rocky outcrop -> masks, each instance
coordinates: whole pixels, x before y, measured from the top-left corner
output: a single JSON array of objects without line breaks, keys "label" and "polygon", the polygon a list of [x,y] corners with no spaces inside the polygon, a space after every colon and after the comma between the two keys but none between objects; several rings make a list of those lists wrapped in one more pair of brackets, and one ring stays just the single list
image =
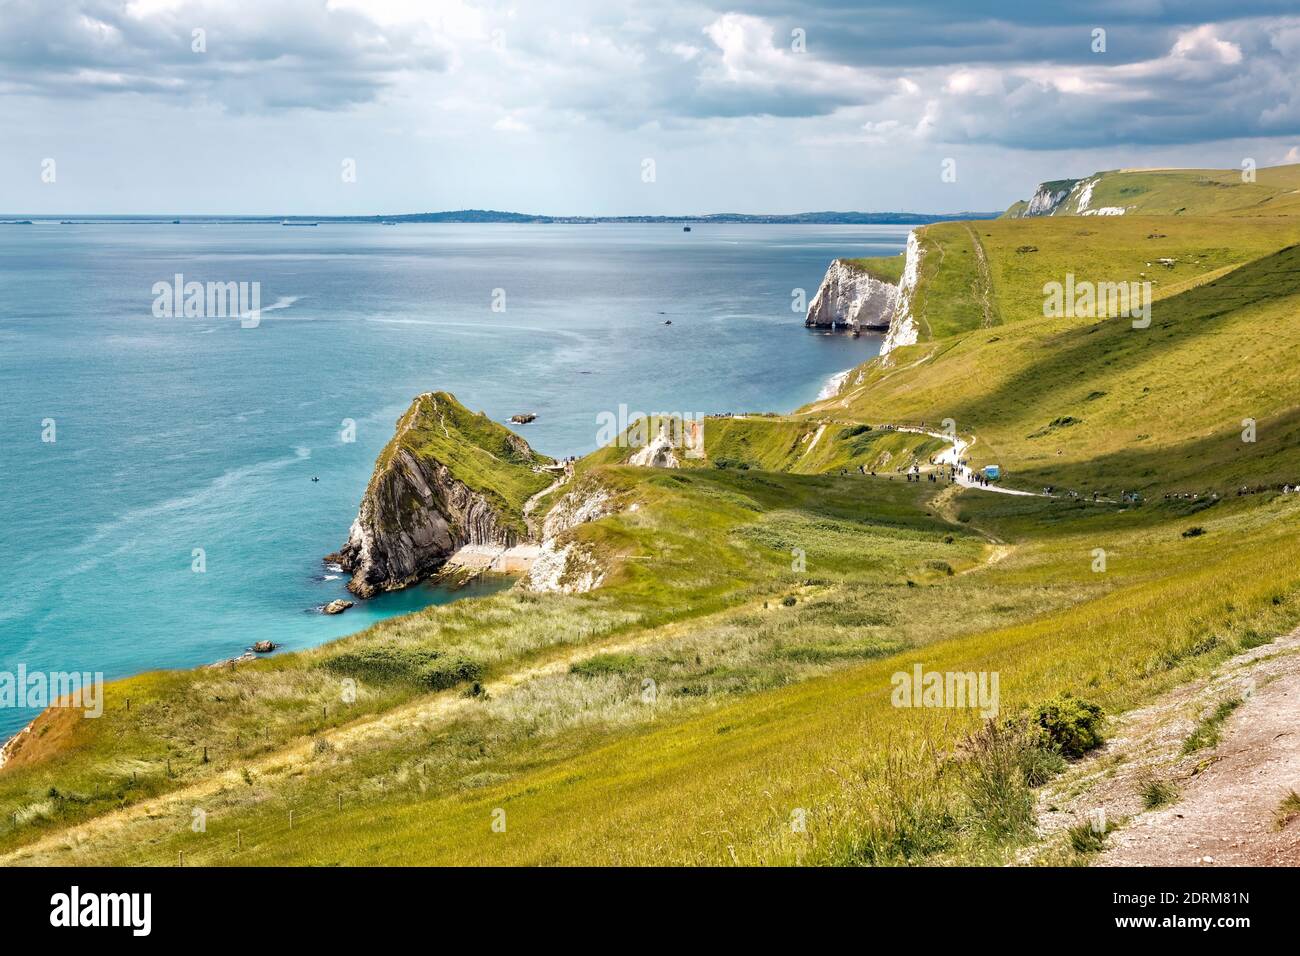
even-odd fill
[{"label": "rocky outcrop", "polygon": [[613,492],[594,480],[589,480],[563,496],[548,512],[543,523],[543,544],[520,586],[535,592],[582,593],[598,587],[605,578],[608,569],[591,548],[567,533],[582,524],[599,519],[618,511],[618,504]]},{"label": "rocky outcrop", "polygon": [[336,599],[323,606],[322,613],[329,615],[335,615],[340,614],[354,606],[353,602],[342,599]]},{"label": "rocky outcrop", "polygon": [[678,468],[680,463],[676,455],[675,447],[665,428],[661,426],[659,433],[650,442],[630,456],[628,464],[641,467]]},{"label": "rocky outcrop", "polygon": [[562,496],[546,515],[542,527],[542,540],[550,540],[579,525],[615,513],[617,506],[613,492],[594,481],[590,481]]},{"label": "rocky outcrop", "polygon": [[365,599],[380,592],[401,589],[436,571],[453,552],[467,544],[495,544],[507,549],[519,542],[517,530],[503,521],[498,505],[454,477],[448,467],[436,460],[421,458],[406,448],[399,448],[372,481],[350,530],[348,541],[333,557],[352,577],[347,589]]},{"label": "rocky outcrop", "polygon": [[528,535],[521,515],[513,513],[503,497],[486,488],[477,491],[455,474],[444,460],[455,462],[483,482],[487,469],[504,482],[546,481],[540,470],[541,456],[537,456],[523,439],[481,416],[475,416],[444,393],[429,393],[419,397],[398,423],[397,433],[381,455],[342,550],[325,559],[336,562],[352,576],[347,589],[362,598],[405,587],[437,571],[453,553],[465,545],[489,545],[504,549],[513,547]]},{"label": "rocky outcrop", "polygon": [[845,260],[835,258],[830,265],[807,312],[805,326],[811,328],[846,328],[854,330],[883,330],[888,327],[895,308],[897,293],[896,285],[876,278],[863,269]]},{"label": "rocky outcrop", "polygon": [[918,281],[923,252],[917,232],[913,231],[908,236],[905,254],[905,265],[897,290],[897,300],[887,333],[879,354],[884,359],[896,348],[914,344],[918,338],[918,327],[912,311],[912,301]]},{"label": "rocky outcrop", "polygon": [[524,582],[524,586],[530,591],[570,594],[587,592],[599,586],[605,578],[606,570],[590,550],[574,542],[562,543],[553,540],[544,543]]}]

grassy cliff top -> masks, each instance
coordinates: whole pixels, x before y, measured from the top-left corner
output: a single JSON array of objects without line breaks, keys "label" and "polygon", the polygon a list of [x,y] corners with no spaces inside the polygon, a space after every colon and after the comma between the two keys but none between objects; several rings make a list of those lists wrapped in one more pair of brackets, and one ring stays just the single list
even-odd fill
[{"label": "grassy cliff top", "polygon": [[471,412],[449,393],[440,391],[419,395],[398,421],[396,433],[378,457],[372,482],[382,474],[399,448],[404,448],[420,458],[436,460],[446,466],[455,478],[470,488],[498,502],[509,517],[522,526],[522,508],[528,498],[551,483],[551,477],[534,469],[553,460],[532,450],[524,439],[482,413]]},{"label": "grassy cliff top", "polygon": [[905,264],[905,257],[901,255],[894,256],[843,258],[840,261],[850,268],[865,272],[874,278],[890,284],[895,284],[900,280]]},{"label": "grassy cliff top", "polygon": [[[1075,189],[1058,209],[1052,217],[1080,215],[1079,205],[1083,184],[1092,183],[1087,211],[1108,207],[1125,209],[1127,215],[1250,216],[1300,215],[1300,164],[1255,169],[1254,182],[1244,181],[1242,169],[1124,169],[1100,172],[1080,180],[1061,180],[1040,184],[1055,191],[1065,188]],[[1021,216],[1027,208],[1027,202],[1018,201],[1004,213],[1004,218]]]}]

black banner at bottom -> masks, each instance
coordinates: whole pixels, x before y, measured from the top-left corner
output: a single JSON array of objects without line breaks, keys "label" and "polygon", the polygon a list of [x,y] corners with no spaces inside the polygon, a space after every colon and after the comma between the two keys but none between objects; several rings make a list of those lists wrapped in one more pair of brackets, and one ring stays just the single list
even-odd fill
[{"label": "black banner at bottom", "polygon": [[440,943],[462,938],[498,941],[515,933],[529,940],[600,931],[661,933],[726,938],[731,944],[751,937],[771,943],[770,933],[784,922],[799,932],[890,932],[890,927],[925,927],[924,935],[1002,930],[1020,933],[1040,929],[1060,940],[1154,936],[1172,939],[1198,934],[1228,943],[1256,929],[1279,931],[1294,907],[1294,878],[1290,871],[1263,869],[771,869],[218,869],[10,869],[0,873],[8,929],[20,938],[33,934],[133,942],[232,939],[310,943],[372,942],[397,930],[436,931]]}]

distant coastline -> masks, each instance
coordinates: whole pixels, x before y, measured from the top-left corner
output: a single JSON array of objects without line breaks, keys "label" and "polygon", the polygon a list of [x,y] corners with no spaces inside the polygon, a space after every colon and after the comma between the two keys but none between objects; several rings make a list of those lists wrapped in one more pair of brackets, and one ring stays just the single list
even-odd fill
[{"label": "distant coastline", "polygon": [[300,216],[268,215],[264,216],[157,214],[146,215],[0,214],[0,224],[185,224],[247,224],[290,225],[308,223],[361,223],[382,225],[419,223],[592,224],[769,224],[852,225],[925,224],[940,222],[997,218],[1002,212],[964,212],[949,214],[927,214],[904,212],[810,212],[784,215],[728,213],[678,216],[653,215],[635,216],[552,216],[489,210],[457,210],[392,215],[350,216]]}]

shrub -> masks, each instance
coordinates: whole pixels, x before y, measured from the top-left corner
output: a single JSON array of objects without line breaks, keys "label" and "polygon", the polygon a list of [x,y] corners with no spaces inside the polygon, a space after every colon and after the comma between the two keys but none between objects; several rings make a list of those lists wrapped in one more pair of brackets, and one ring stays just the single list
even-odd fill
[{"label": "shrub", "polygon": [[1101,830],[1088,821],[1070,827],[1067,832],[1070,844],[1077,853],[1086,854],[1098,852],[1104,847],[1107,834],[1112,827],[1109,823]]},{"label": "shrub", "polygon": [[1102,744],[1100,729],[1105,712],[1098,706],[1065,693],[1040,706],[1035,713],[1034,722],[1045,735],[1049,746],[1065,758],[1076,758]]},{"label": "shrub", "polygon": [[464,658],[445,659],[421,669],[418,674],[418,682],[432,690],[439,690],[449,688],[466,681],[482,681],[485,669],[481,663]]},{"label": "shrub", "polygon": [[1300,816],[1300,795],[1291,789],[1275,810],[1275,826],[1278,831],[1285,829],[1291,821]]},{"label": "shrub", "polygon": [[1191,538],[1203,535],[1205,532],[1203,528],[1198,526],[1193,526],[1183,531],[1181,535],[1184,538]]},{"label": "shrub", "polygon": [[787,596],[782,598],[781,605],[787,607],[793,607],[796,603],[796,598],[792,596]]}]

